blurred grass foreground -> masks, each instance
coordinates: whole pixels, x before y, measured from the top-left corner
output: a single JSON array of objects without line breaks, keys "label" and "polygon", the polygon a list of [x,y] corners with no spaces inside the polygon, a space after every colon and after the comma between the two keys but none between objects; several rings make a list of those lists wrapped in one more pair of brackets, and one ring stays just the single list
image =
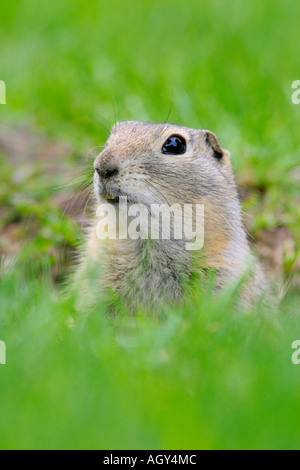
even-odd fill
[{"label": "blurred grass foreground", "polygon": [[[300,337],[299,303],[300,299],[300,150],[299,141],[300,107],[291,103],[292,83],[300,77],[299,33],[300,5],[293,1],[169,1],[72,1],[3,0],[0,5],[0,78],[6,85],[6,104],[0,106],[0,243],[1,265],[0,290],[0,340],[6,343],[6,365],[0,365],[0,448],[80,448],[121,449],[300,448],[300,367],[292,363],[292,343]],[[82,193],[82,178],[73,175],[81,172],[87,154],[87,179],[91,175],[92,161],[115,119],[164,121],[170,112],[170,120],[192,127],[208,128],[217,133],[224,147],[230,149],[246,214],[246,226],[271,276],[282,281],[284,297],[277,317],[256,311],[246,315],[233,309],[235,292],[229,291],[214,299],[209,288],[175,311],[165,310],[159,320],[125,315],[117,319],[105,318],[101,302],[91,310],[78,306],[75,296],[65,297],[61,287],[79,244],[87,217],[88,195]]]}]

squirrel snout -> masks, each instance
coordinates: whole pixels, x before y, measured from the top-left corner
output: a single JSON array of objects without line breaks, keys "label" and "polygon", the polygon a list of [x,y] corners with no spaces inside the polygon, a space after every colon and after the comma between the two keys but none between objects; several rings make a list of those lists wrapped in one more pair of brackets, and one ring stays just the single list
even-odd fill
[{"label": "squirrel snout", "polygon": [[101,180],[103,181],[107,181],[111,178],[119,174],[119,170],[118,166],[116,162],[110,160],[110,161],[102,163],[101,162],[101,161],[97,162],[97,165],[95,165],[95,170],[98,174]]}]

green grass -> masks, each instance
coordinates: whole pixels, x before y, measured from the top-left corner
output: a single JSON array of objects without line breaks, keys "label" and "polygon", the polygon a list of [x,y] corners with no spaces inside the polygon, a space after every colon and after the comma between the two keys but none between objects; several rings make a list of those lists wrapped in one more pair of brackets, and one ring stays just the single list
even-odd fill
[{"label": "green grass", "polygon": [[65,299],[48,288],[47,279],[26,281],[12,271],[2,278],[1,301],[4,312],[2,319],[2,331],[7,343],[7,365],[1,368],[1,416],[0,439],[2,448],[142,448],[146,449],[239,448],[299,448],[299,419],[300,410],[299,369],[291,363],[292,345],[300,321],[287,310],[279,325],[259,311],[248,316],[234,311],[231,293],[226,292],[222,298],[212,299],[208,292],[174,311],[165,310],[163,318],[157,321],[145,317],[131,318],[125,315],[117,320],[101,316],[101,303],[92,310],[78,312],[74,298]]},{"label": "green grass", "polygon": [[[300,368],[291,363],[291,343],[300,337],[299,292],[290,292],[281,306],[278,321],[257,311],[249,315],[233,310],[233,294],[226,292],[221,299],[212,298],[209,290],[175,311],[166,310],[160,320],[122,316],[119,320],[104,318],[101,302],[88,312],[78,306],[74,297],[65,298],[60,287],[52,283],[54,265],[57,261],[52,250],[75,245],[81,233],[71,221],[64,220],[52,197],[61,183],[59,175],[47,173],[31,158],[18,164],[3,151],[0,157],[0,223],[2,227],[24,220],[21,230],[23,269],[3,271],[0,281],[0,338],[7,344],[7,366],[0,366],[0,448],[173,448],[300,448]],[[251,231],[255,236],[261,228],[289,227],[295,243],[284,258],[285,273],[290,276],[300,248],[300,218],[299,181],[292,170],[300,165],[299,135],[300,107],[291,103],[291,83],[300,78],[299,34],[300,5],[291,0],[240,1],[150,0],[109,1],[55,0],[51,2],[3,0],[0,5],[0,79],[7,83],[7,104],[0,107],[1,122],[10,127],[23,127],[69,144],[64,163],[76,169],[91,147],[105,142],[108,127],[117,119],[165,120],[173,103],[170,120],[192,127],[208,128],[217,133],[224,147],[231,151],[234,167],[243,184],[260,192],[245,201],[245,209],[252,214]],[[28,258],[39,259],[39,271],[29,262]],[[61,164],[48,156],[49,167]]]}]

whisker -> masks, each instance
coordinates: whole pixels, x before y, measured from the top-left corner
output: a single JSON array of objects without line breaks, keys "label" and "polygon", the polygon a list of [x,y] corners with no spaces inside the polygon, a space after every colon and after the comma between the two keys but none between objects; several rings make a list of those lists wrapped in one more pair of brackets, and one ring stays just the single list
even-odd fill
[{"label": "whisker", "polygon": [[162,122],[166,123],[168,122],[172,111],[174,106],[175,97],[174,94],[174,90],[173,90],[170,106],[165,120]]},{"label": "whisker", "polygon": [[86,155],[85,162],[87,162],[91,152],[95,149],[105,148],[104,147],[104,145],[96,145],[98,146],[93,146],[87,153]]},{"label": "whisker", "polygon": [[167,199],[160,190],[155,187],[156,186],[149,182],[151,181],[147,180],[146,180],[146,184],[150,185],[156,192],[156,193],[160,194],[167,203],[168,206],[170,206],[170,205]]}]

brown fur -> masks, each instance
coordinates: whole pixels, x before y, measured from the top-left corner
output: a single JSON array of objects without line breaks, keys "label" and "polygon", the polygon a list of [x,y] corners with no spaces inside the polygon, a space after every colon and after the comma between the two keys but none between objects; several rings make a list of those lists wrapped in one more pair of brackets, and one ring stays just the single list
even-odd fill
[{"label": "brown fur", "polygon": [[[112,291],[117,294],[128,309],[135,310],[140,304],[148,310],[156,311],[161,302],[180,302],[191,276],[197,269],[200,281],[204,280],[207,268],[216,269],[216,286],[219,288],[237,280],[248,271],[252,273],[244,288],[244,302],[251,305],[258,300],[268,287],[261,269],[251,254],[242,222],[240,205],[237,194],[229,153],[221,147],[215,135],[209,131],[194,129],[168,124],[157,124],[129,121],[116,124],[103,150],[95,160],[95,169],[118,167],[118,174],[109,180],[102,182],[96,171],[94,179],[96,197],[99,203],[103,202],[101,195],[105,186],[107,192],[117,196],[126,195],[129,201],[149,205],[154,203],[205,204],[205,241],[203,250],[197,254],[195,264],[195,253],[186,251],[184,241],[172,240],[111,240],[101,241],[97,238],[95,227],[91,230],[80,269],[81,276],[85,274],[85,267],[92,263],[99,268],[99,285],[103,292]],[[187,143],[187,152],[182,155],[164,155],[161,150],[164,143],[168,137],[175,134],[183,136]]]}]

